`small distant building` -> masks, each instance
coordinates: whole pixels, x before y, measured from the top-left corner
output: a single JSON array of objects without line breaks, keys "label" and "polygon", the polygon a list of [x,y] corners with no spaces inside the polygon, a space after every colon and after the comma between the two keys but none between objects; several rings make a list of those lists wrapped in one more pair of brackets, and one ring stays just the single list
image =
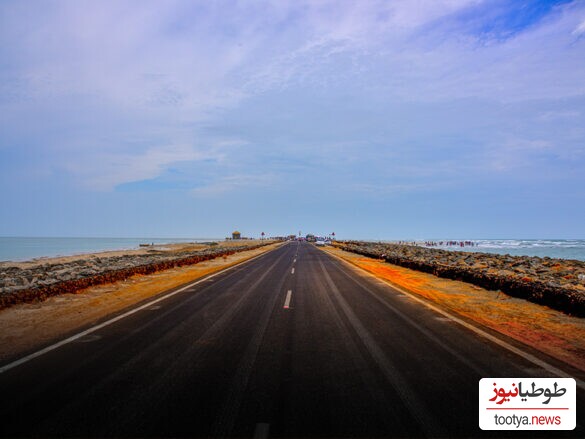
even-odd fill
[{"label": "small distant building", "polygon": [[234,231],[232,234],[232,239],[235,240],[240,240],[241,238],[241,233],[238,231]]}]

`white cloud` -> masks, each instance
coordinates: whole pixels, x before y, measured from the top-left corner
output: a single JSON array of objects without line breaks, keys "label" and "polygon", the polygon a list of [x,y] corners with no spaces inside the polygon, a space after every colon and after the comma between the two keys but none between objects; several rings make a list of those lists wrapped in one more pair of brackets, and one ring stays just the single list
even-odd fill
[{"label": "white cloud", "polygon": [[[549,140],[537,139],[510,138],[504,141],[500,144],[494,145],[486,152],[486,159],[483,163],[485,167],[490,170],[507,173],[524,169],[541,169],[537,164],[545,154],[555,154],[556,145]],[[551,168],[549,176],[554,172]]]},{"label": "white cloud", "polygon": [[578,35],[579,35],[585,32],[585,20],[584,20],[574,29],[573,34]]},{"label": "white cloud", "polygon": [[[323,119],[341,107],[348,115],[355,111],[356,117],[342,119],[358,128],[370,119],[378,120],[382,133],[377,141],[384,145],[384,113],[389,106],[415,101],[430,106],[427,115],[456,100],[479,100],[503,103],[571,98],[585,95],[585,40],[574,36],[583,33],[585,6],[580,1],[560,7],[545,20],[502,41],[475,35],[459,15],[485,3],[478,0],[322,1],[234,2],[178,2],[61,1],[38,9],[26,1],[2,4],[4,18],[0,39],[10,43],[0,46],[0,53],[5,61],[0,73],[0,111],[9,114],[18,106],[43,120],[42,107],[48,120],[59,115],[59,134],[44,126],[43,147],[51,152],[55,167],[65,167],[87,185],[105,191],[125,182],[154,178],[176,163],[224,157],[203,144],[215,145],[225,134],[214,130],[228,110],[245,118],[251,99],[266,95],[279,99],[279,90],[306,97],[307,106],[322,102]],[[239,145],[225,145],[260,162],[263,155],[276,149],[284,159],[313,148],[314,140],[281,142],[279,133],[262,143],[250,140],[250,130],[268,128],[278,116],[268,110],[261,121],[253,120],[247,135],[235,132]],[[230,192],[240,184],[263,183],[249,176],[218,178],[207,187],[194,190],[196,194]],[[396,129],[407,126],[399,137],[403,142],[420,137],[417,124],[395,111]],[[362,145],[371,141],[370,132],[364,132],[359,140],[343,149],[343,158],[364,157]],[[420,130],[426,133],[429,151],[433,148],[432,134],[440,129],[427,122]],[[330,135],[314,124],[306,128],[316,137]],[[340,141],[325,138],[320,142],[324,151]],[[248,175],[241,169],[229,169],[233,175]],[[541,113],[549,120],[553,112],[545,108]],[[284,132],[297,121],[279,125]],[[79,120],[79,112],[89,113],[87,119]],[[493,116],[487,123],[498,125]],[[14,135],[27,137],[25,130]],[[376,109],[372,102],[384,103]],[[558,114],[572,110],[553,110]]]},{"label": "white cloud", "polygon": [[219,157],[214,154],[198,151],[187,145],[170,145],[163,147],[152,148],[138,154],[116,153],[100,153],[90,154],[87,161],[78,161],[65,163],[64,168],[70,173],[79,177],[91,189],[103,191],[111,190],[120,184],[145,180],[157,177],[169,166],[181,162],[186,162]]},{"label": "white cloud", "polygon": [[546,121],[550,121],[568,119],[574,119],[578,118],[583,114],[579,111],[573,110],[564,110],[562,111],[547,111],[543,112],[538,116],[539,120]]},{"label": "white cloud", "polygon": [[268,174],[237,174],[223,177],[215,180],[203,186],[192,189],[192,194],[197,197],[214,197],[229,193],[236,191],[245,190],[252,188],[258,189],[259,188],[269,188],[277,179],[274,175]]},{"label": "white cloud", "polygon": [[266,92],[271,89],[312,86],[323,88],[345,85],[356,90],[373,90],[391,99],[431,101],[476,97],[506,102],[529,99],[545,99],[585,95],[585,84],[582,80],[585,69],[585,40],[575,40],[572,30],[576,26],[578,13],[585,13],[585,5],[577,3],[557,8],[547,19],[503,40],[494,35],[490,38],[482,33],[474,34],[470,24],[460,21],[458,14],[483,2],[476,1],[401,1],[397,2],[359,2],[336,4],[318,3],[319,7],[308,8],[303,27],[306,37],[266,62],[254,65],[254,70],[242,65],[248,74],[245,90],[250,93]]},{"label": "white cloud", "polygon": [[[481,0],[444,0],[440,1],[418,0],[391,1],[346,2],[332,1],[303,3],[304,15],[300,27],[304,37],[294,47],[288,47],[266,62],[256,66],[250,73],[245,89],[253,92],[263,92],[271,88],[281,88],[298,84],[324,86],[347,79],[354,81],[374,62],[379,63],[390,57],[394,64],[405,61],[412,67],[412,56],[418,57],[427,50],[423,37],[422,48],[412,44],[411,40],[422,42],[417,32],[432,22],[452,15],[482,2]],[[342,63],[348,55],[354,61],[348,65]],[[357,87],[363,86],[363,81],[354,82]],[[387,72],[389,77],[397,72]],[[395,66],[379,65],[384,68]]]},{"label": "white cloud", "polygon": [[344,188],[347,191],[356,192],[361,194],[377,196],[406,194],[409,193],[425,191],[425,192],[432,191],[436,191],[440,188],[444,188],[445,184],[438,185],[435,183],[407,183],[403,184],[381,183],[374,184],[372,183],[357,183],[355,184],[351,184]]}]

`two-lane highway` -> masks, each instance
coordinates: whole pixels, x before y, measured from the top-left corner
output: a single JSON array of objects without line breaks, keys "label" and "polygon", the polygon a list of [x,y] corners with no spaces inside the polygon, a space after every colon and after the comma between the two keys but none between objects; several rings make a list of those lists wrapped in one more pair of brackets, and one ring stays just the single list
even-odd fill
[{"label": "two-lane highway", "polygon": [[[34,358],[0,371],[0,430],[2,436],[101,437],[413,437],[428,436],[490,437],[501,436],[478,428],[478,380],[484,377],[523,377],[554,376],[542,368],[437,313],[382,282],[352,268],[307,243],[291,242],[259,257],[167,296],[162,296],[153,303]],[[551,436],[584,437],[582,424],[573,432],[548,432]],[[577,420],[583,423],[583,390],[578,389]],[[507,436],[540,437],[549,434],[509,432]]]}]

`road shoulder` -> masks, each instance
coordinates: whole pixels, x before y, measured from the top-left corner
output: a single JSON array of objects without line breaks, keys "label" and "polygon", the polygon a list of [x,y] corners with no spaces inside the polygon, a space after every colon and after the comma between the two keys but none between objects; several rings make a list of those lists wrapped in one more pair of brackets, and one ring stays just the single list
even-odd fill
[{"label": "road shoulder", "polygon": [[76,293],[59,295],[38,303],[17,305],[0,311],[0,363],[5,363],[50,344],[65,337],[166,291],[172,290],[260,255],[281,245],[277,243],[252,250],[239,252],[224,258],[220,257],[189,266],[179,267],[146,275],[136,275],[122,281],[87,288]]},{"label": "road shoulder", "polygon": [[383,280],[441,307],[454,315],[458,315],[518,341],[585,372],[585,319],[570,316],[558,311],[520,299],[510,297],[501,292],[489,291],[467,283],[445,279],[390,264],[380,260],[369,258],[335,248],[328,247],[323,250],[366,271]]}]

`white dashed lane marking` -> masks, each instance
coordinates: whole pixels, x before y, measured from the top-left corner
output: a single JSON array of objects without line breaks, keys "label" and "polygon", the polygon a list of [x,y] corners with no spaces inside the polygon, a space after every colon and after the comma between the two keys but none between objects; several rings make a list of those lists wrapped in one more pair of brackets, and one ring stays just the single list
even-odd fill
[{"label": "white dashed lane marking", "polygon": [[284,305],[284,309],[288,309],[290,308],[290,304],[292,296],[292,290],[288,290],[287,293]]}]

